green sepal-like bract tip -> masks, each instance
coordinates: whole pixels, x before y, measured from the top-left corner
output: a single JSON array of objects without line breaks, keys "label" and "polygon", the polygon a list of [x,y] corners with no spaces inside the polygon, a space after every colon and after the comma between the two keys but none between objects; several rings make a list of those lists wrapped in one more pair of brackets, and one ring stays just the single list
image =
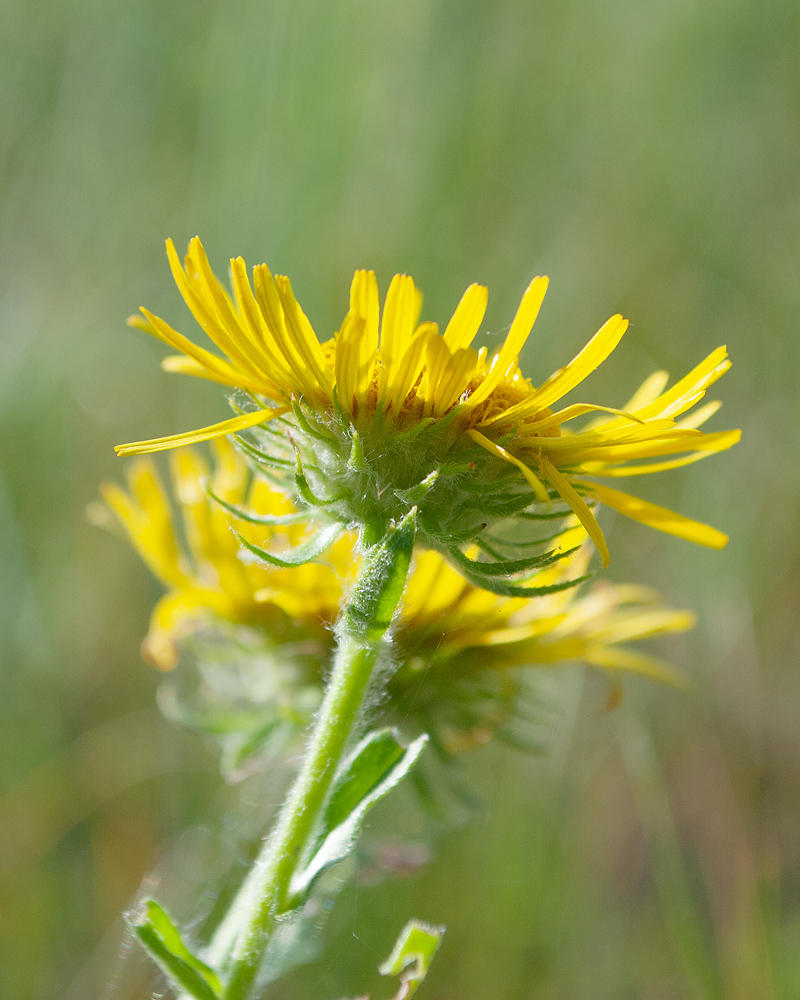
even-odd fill
[{"label": "green sepal-like bract tip", "polygon": [[261,560],[273,565],[284,568],[297,567],[305,564],[320,556],[335,540],[343,530],[343,525],[335,523],[329,525],[322,529],[308,541],[280,555],[272,553],[263,548],[252,543],[234,529],[230,529],[249,553]]}]

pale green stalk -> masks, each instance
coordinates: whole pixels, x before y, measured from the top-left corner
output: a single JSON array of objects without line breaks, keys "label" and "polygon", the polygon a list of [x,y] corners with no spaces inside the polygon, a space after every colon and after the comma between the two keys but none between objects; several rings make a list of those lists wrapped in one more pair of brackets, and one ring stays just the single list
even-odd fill
[{"label": "pale green stalk", "polygon": [[415,534],[416,509],[369,551],[353,591],[343,611],[338,629],[338,646],[325,696],[299,773],[256,862],[210,946],[206,958],[226,982],[224,1000],[246,1000],[250,996],[257,973],[276,923],[288,905],[291,881],[314,832],[338,768],[359,726],[364,699],[377,664],[389,653],[386,635],[403,592]]}]

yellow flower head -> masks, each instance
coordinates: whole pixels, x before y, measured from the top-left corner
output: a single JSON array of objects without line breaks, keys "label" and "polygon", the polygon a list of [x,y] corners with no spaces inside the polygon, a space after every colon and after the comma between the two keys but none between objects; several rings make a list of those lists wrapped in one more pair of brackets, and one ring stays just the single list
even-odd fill
[{"label": "yellow flower head", "polygon": [[[203,377],[248,394],[248,412],[202,430],[117,447],[120,455],[154,451],[255,428],[250,454],[272,468],[297,470],[295,491],[303,503],[371,540],[414,505],[419,506],[419,541],[458,559],[453,550],[499,519],[553,504],[565,505],[579,518],[607,565],[609,551],[592,509],[598,501],[648,525],[701,544],[721,549],[728,538],[715,529],[594,481],[594,477],[632,476],[674,468],[730,447],[740,438],[738,430],[703,434],[698,428],[719,406],[713,402],[686,416],[730,365],[722,346],[668,390],[664,371],[651,376],[624,407],[617,409],[582,402],[556,408],[616,347],[629,324],[619,314],[609,319],[573,360],[537,387],[521,374],[517,361],[542,303],[549,279],[537,276],[526,290],[503,345],[493,356],[472,347],[486,311],[488,289],[475,283],[467,289],[442,335],[434,322],[419,322],[422,297],[410,276],[394,276],[381,311],[374,272],[356,271],[351,288],[349,309],[335,337],[321,344],[285,277],[273,276],[265,264],[254,267],[252,286],[243,259],[231,260],[232,297],[214,276],[199,238],[194,238],[182,266],[171,240],[166,244],[173,274],[188,307],[220,353],[198,346],[147,310],[130,321],[182,353],[163,359],[165,370]],[[572,421],[591,414],[590,422],[575,430]]]},{"label": "yellow flower head", "polygon": [[249,472],[244,460],[223,437],[214,442],[216,463],[213,474],[197,450],[189,448],[173,453],[171,467],[174,497],[181,517],[177,523],[173,516],[170,501],[151,458],[138,458],[128,471],[128,493],[115,484],[104,484],[101,494],[143,559],[168,590],[153,610],[149,633],[142,650],[146,659],[160,669],[171,669],[178,661],[177,641],[189,632],[216,619],[264,628],[276,641],[314,640],[327,648],[331,641],[330,630],[338,615],[343,589],[355,567],[352,535],[339,538],[329,550],[324,564],[310,563],[287,570],[256,561],[242,561],[240,542],[231,530],[228,512],[208,495],[209,488],[218,499],[278,522],[267,526],[248,524],[248,535],[256,544],[269,544],[278,551],[292,547],[306,532],[302,517],[284,494],[274,489],[263,479],[256,478],[248,488]]},{"label": "yellow flower head", "polygon": [[[245,462],[224,438],[214,442],[215,464],[211,470],[197,451],[189,448],[173,454],[171,473],[177,519],[151,458],[138,458],[129,471],[129,492],[107,483],[102,496],[143,558],[168,591],[153,610],[149,634],[142,647],[146,660],[166,671],[177,665],[180,644],[189,634],[225,623],[252,628],[266,647],[296,651],[299,643],[315,657],[314,683],[320,684],[334,646],[333,625],[361,561],[353,533],[340,537],[319,561],[287,569],[246,560],[220,501],[240,505],[246,537],[280,552],[302,541],[301,513],[286,496],[258,477],[251,482]],[[389,707],[398,718],[411,716],[436,731],[451,749],[480,741],[513,715],[519,667],[532,664],[559,665],[577,660],[603,669],[633,671],[659,679],[675,679],[669,667],[628,647],[628,643],[662,632],[683,630],[692,626],[693,615],[660,607],[657,596],[644,588],[596,584],[584,597],[565,589],[531,599],[500,596],[469,583],[435,551],[417,553],[394,634],[393,653],[399,667],[389,683]],[[538,582],[553,586],[582,576],[592,550],[584,529],[574,521],[555,538],[556,547],[572,554],[540,571]],[[259,518],[279,523],[258,525]]]}]

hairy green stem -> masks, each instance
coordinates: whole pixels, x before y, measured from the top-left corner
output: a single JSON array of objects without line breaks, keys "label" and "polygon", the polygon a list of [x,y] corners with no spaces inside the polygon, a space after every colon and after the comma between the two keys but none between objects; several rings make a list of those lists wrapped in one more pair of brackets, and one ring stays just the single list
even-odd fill
[{"label": "hairy green stem", "polygon": [[[230,961],[225,1000],[244,1000],[248,995],[267,944],[287,900],[290,882],[324,803],[336,770],[348,747],[360,716],[361,706],[379,654],[376,643],[366,645],[346,636],[339,645],[326,694],[303,764],[271,834],[267,839],[230,917],[237,933],[230,956],[215,955],[213,943],[208,957],[217,968],[220,959]],[[226,951],[227,941],[219,942]]]},{"label": "hairy green stem", "polygon": [[416,529],[416,509],[396,526],[392,525],[381,541],[368,553],[350,599],[343,610],[338,630],[338,646],[325,695],[302,765],[270,835],[231,908],[208,949],[206,960],[222,974],[225,1000],[248,1000],[266,949],[280,915],[290,907],[290,884],[317,824],[337,770],[351,744],[361,718],[363,701],[377,663],[388,649],[385,636],[403,592]]}]

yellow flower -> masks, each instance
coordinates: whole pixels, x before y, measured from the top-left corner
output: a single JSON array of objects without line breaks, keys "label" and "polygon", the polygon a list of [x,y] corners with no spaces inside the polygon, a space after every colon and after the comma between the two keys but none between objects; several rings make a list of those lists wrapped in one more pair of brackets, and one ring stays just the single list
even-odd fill
[{"label": "yellow flower", "polygon": [[235,623],[264,627],[275,639],[286,641],[311,637],[327,649],[331,641],[330,630],[338,615],[343,590],[354,568],[353,536],[342,536],[328,551],[325,564],[309,563],[289,570],[240,559],[241,545],[230,529],[229,516],[220,504],[209,499],[208,488],[222,500],[285,522],[274,526],[249,525],[248,536],[257,544],[269,543],[278,551],[296,544],[306,531],[289,499],[260,478],[254,480],[248,490],[249,473],[245,462],[223,437],[214,442],[216,460],[213,475],[197,450],[184,448],[172,455],[171,474],[185,544],[181,543],[169,500],[151,458],[139,458],[128,471],[129,493],[114,484],[104,484],[101,495],[146,563],[168,590],[155,607],[143,649],[144,658],[160,669],[171,670],[178,661],[177,641],[188,632],[216,617]]},{"label": "yellow flower", "polygon": [[[695,616],[689,611],[664,608],[655,592],[645,587],[598,582],[583,596],[572,589],[530,599],[500,597],[466,583],[436,552],[419,553],[410,580],[396,636],[402,666],[389,682],[389,701],[397,720],[414,719],[448,755],[476,747],[513,726],[516,717],[524,718],[528,671],[515,669],[532,666],[561,667],[579,661],[608,673],[631,672],[684,687],[687,681],[664,662],[630,647],[630,643],[662,634],[686,631],[694,626]],[[559,544],[571,549],[576,541],[584,543],[575,555],[539,575],[551,583],[583,572],[593,549],[581,526],[568,531]],[[526,709],[538,717],[541,706],[534,688],[534,704]],[[621,691],[615,682],[608,702],[613,706]]]},{"label": "yellow flower", "polygon": [[[686,416],[730,365],[721,346],[669,390],[665,372],[654,373],[622,409],[577,402],[554,411],[553,407],[588,376],[616,347],[629,324],[619,314],[609,319],[573,360],[536,388],[519,370],[518,359],[542,303],[549,279],[537,276],[527,288],[501,349],[491,357],[472,346],[487,306],[487,289],[475,283],[468,288],[442,335],[434,322],[418,323],[422,297],[409,276],[394,276],[381,313],[374,272],[356,271],[350,294],[350,308],[335,337],[321,344],[285,277],[273,276],[265,264],[254,267],[252,287],[242,258],[231,260],[232,298],[213,274],[200,240],[194,238],[182,267],[171,240],[166,244],[172,271],[184,300],[220,354],[198,346],[147,310],[129,321],[181,352],[162,361],[165,370],[203,377],[247,393],[258,408],[201,430],[116,447],[120,455],[162,450],[274,423],[277,430],[264,450],[286,469],[295,456],[311,471],[302,478],[302,500],[347,526],[378,532],[415,502],[420,508],[420,541],[445,551],[475,535],[504,511],[518,512],[521,491],[528,490],[528,506],[564,501],[584,526],[607,565],[609,552],[591,507],[598,501],[642,523],[700,544],[721,548],[728,538],[720,531],[585,477],[633,476],[675,468],[730,447],[740,438],[739,430],[703,434],[698,428],[719,406],[713,402]],[[484,501],[500,484],[509,502],[488,508]],[[598,413],[580,430],[570,429],[574,419]],[[510,482],[502,468],[510,469],[517,482]]]},{"label": "yellow flower", "polygon": [[[660,607],[657,593],[645,587],[597,582],[584,597],[571,589],[529,599],[500,597],[467,583],[434,551],[418,554],[398,624],[397,642],[404,650],[405,660],[416,656],[459,671],[467,666],[496,669],[525,665],[553,665],[575,660],[608,670],[629,670],[660,680],[676,681],[677,675],[661,661],[624,648],[623,644],[665,632],[684,631],[694,626],[694,614]],[[575,555],[539,574],[539,581],[555,583],[566,576],[576,577],[586,568],[592,549],[581,526],[566,531],[559,544],[565,549],[581,544]]]},{"label": "yellow flower", "polygon": [[[354,534],[341,535],[321,561],[287,569],[242,560],[242,550],[230,526],[228,513],[210,494],[229,504],[238,504],[246,517],[279,519],[278,525],[241,524],[256,545],[269,541],[275,552],[297,543],[306,529],[297,520],[303,516],[285,495],[257,477],[251,481],[244,461],[224,438],[214,442],[215,464],[212,471],[194,448],[172,454],[172,482],[182,533],[173,517],[170,501],[150,458],[139,458],[129,469],[129,493],[110,483],[102,487],[103,498],[144,560],[169,591],[156,605],[143,651],[146,659],[165,671],[177,665],[179,641],[190,632],[219,620],[254,627],[273,645],[314,641],[321,676],[333,647],[332,626],[360,562]],[[401,667],[391,689],[400,696],[419,689],[420,667],[428,687],[446,700],[446,688],[474,677],[477,672],[534,664],[557,664],[577,660],[608,670],[632,670],[661,680],[674,676],[666,665],[626,648],[627,643],[664,631],[678,631],[692,626],[693,615],[660,607],[653,592],[630,586],[596,585],[582,598],[572,589],[530,599],[498,596],[469,583],[435,551],[417,553],[393,638],[395,654]],[[557,536],[556,547],[574,554],[540,571],[536,579],[546,586],[582,576],[592,550],[584,528],[574,522]]]}]

